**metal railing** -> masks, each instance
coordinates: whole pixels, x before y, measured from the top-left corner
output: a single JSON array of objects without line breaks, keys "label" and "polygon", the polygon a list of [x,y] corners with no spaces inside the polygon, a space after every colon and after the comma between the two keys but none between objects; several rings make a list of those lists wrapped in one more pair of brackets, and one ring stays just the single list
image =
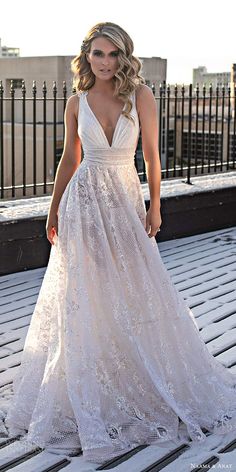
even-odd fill
[{"label": "metal railing", "polygon": [[211,84],[207,89],[204,84],[201,91],[198,83],[195,88],[191,84],[187,87],[183,85],[179,91],[177,85],[171,89],[170,85],[166,87],[161,85],[159,95],[157,99],[159,111],[159,151],[162,161],[162,172],[164,178],[182,176],[186,176],[186,183],[191,184],[191,175],[200,175],[206,173],[227,171],[235,169],[236,141],[236,86],[221,87],[217,86],[214,92]]},{"label": "metal railing", "polygon": [[[193,89],[193,85],[172,88],[164,84],[160,85],[158,93],[152,88],[157,104],[159,133],[158,148],[161,161],[162,173],[162,179],[184,177],[187,184],[191,184],[191,176],[209,173],[218,173],[235,169],[236,139],[236,87],[217,87],[214,92],[211,85],[208,89],[203,85],[201,92],[198,85]],[[57,166],[63,151],[64,133],[64,112],[67,100],[67,87],[64,81],[61,96],[58,97],[57,85],[54,81],[49,97],[46,82],[43,82],[42,96],[38,97],[36,85],[34,80],[31,95],[26,97],[25,81],[19,82],[12,80],[9,89],[5,91],[1,80],[0,83],[0,184],[1,198],[15,198],[38,195],[50,195],[52,190]],[[145,163],[142,151],[142,137],[140,132],[139,139],[135,155],[135,164],[141,182],[147,182]],[[70,94],[74,93],[73,89]]]}]

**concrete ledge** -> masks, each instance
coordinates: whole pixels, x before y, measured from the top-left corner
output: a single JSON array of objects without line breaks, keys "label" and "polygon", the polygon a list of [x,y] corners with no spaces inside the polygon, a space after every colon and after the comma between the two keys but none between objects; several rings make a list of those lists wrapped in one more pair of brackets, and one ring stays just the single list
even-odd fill
[{"label": "concrete ledge", "polygon": [[[236,171],[218,175],[197,177],[192,178],[193,185],[189,185],[180,179],[163,180],[161,184],[161,203],[162,223],[161,230],[156,237],[157,242],[183,237],[235,226],[236,222]],[[46,266],[48,261],[51,246],[46,237],[45,228],[46,220],[51,197],[24,198],[15,200],[0,200],[0,275]],[[142,184],[143,193],[147,210],[150,202],[148,184]]]},{"label": "concrete ledge", "polygon": [[46,217],[42,216],[43,217],[31,217],[4,223],[0,222],[0,275],[7,274],[24,270],[47,266],[51,244],[47,240],[45,231]]},{"label": "concrete ledge", "polygon": [[236,222],[236,188],[231,187],[212,191],[212,190],[203,192],[165,198],[161,199],[161,205],[162,223],[160,235],[156,241],[162,241],[194,235],[230,227],[235,226]]}]

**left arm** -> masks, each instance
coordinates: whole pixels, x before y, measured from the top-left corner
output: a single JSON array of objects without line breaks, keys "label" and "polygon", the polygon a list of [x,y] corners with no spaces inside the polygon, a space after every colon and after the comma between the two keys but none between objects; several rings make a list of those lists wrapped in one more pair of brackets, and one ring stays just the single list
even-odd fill
[{"label": "left arm", "polygon": [[151,226],[151,230],[148,236],[150,237],[155,236],[161,225],[160,199],[161,167],[158,146],[158,124],[157,111],[155,99],[151,90],[147,85],[140,85],[137,92],[137,109],[139,116],[141,128],[142,142],[142,146],[150,194],[150,206],[147,212],[146,219],[146,231],[148,232]]}]

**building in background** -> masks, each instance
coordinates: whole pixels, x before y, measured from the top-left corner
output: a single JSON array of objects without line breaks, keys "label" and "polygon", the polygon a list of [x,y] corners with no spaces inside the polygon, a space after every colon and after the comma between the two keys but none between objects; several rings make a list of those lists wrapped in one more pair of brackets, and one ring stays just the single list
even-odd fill
[{"label": "building in background", "polygon": [[194,88],[198,83],[201,88],[204,83],[208,87],[211,83],[214,88],[218,85],[219,86],[220,86],[224,85],[225,87],[229,85],[231,80],[231,75],[230,71],[228,72],[219,72],[211,73],[207,72],[207,68],[204,66],[199,66],[198,68],[194,68],[193,71],[192,77],[193,77],[192,83]]},{"label": "building in background", "polygon": [[159,57],[139,57],[139,58],[142,63],[142,67],[141,74],[145,79],[147,85],[151,87],[154,86],[157,93],[159,92],[160,83],[161,84],[162,84],[166,82],[167,70],[167,59],[163,59]]},{"label": "building in background", "polygon": [[[40,57],[0,57],[0,78],[4,90],[3,111],[3,121],[4,131],[3,135],[4,177],[5,186],[11,185],[12,177],[12,155],[15,154],[14,164],[16,185],[22,182],[24,142],[26,143],[26,183],[31,185],[34,171],[34,161],[33,156],[37,155],[37,183],[40,184],[43,180],[46,161],[46,178],[48,183],[52,181],[55,168],[55,160],[59,162],[63,149],[63,113],[64,109],[63,90],[63,81],[65,81],[67,89],[67,96],[72,95],[72,74],[70,70],[70,63],[74,56],[45,56]],[[22,128],[23,114],[22,88],[22,80],[24,80],[26,90],[25,113],[25,142],[23,138]],[[11,138],[12,128],[12,108],[11,83],[13,84],[14,92],[14,151]],[[45,139],[43,87],[45,80],[47,93],[46,110],[46,142]],[[53,82],[56,83],[58,99],[56,103],[56,110],[54,110],[53,93]],[[33,87],[33,80],[36,84],[36,110],[34,116]],[[56,124],[56,151],[54,139],[54,115]],[[50,193],[52,187],[48,187]],[[28,193],[31,194],[31,188]],[[21,189],[18,194],[21,195]]]},{"label": "building in background", "polygon": [[20,55],[20,49],[15,47],[11,47],[3,45],[2,46],[1,37],[0,40],[0,58],[3,57],[19,57]]},{"label": "building in background", "polygon": [[236,63],[233,63],[231,66],[231,84],[236,87]]},{"label": "building in background", "polygon": [[[70,68],[71,60],[76,56],[34,56],[30,57],[4,57],[0,58],[0,79],[4,88],[4,97],[10,97],[10,91],[11,81],[13,81],[15,92],[15,97],[21,97],[22,80],[24,80],[26,89],[26,97],[32,97],[32,89],[33,81],[36,81],[38,96],[42,97],[42,87],[45,80],[47,87],[47,95],[52,97],[52,86],[54,81],[56,82],[58,90],[58,94],[61,98],[62,94],[63,81],[65,81],[69,95],[71,94],[72,88],[72,74]],[[17,114],[15,118],[17,119]]]},{"label": "building in background", "polygon": [[[236,64],[231,64],[231,72],[208,73],[205,66],[193,69],[193,84],[163,84],[162,95],[162,112],[159,118],[161,122],[161,134],[159,137],[162,169],[171,168],[174,161],[180,166],[181,162],[187,165],[189,157],[192,164],[209,166],[217,164],[235,160],[236,139],[234,129],[234,115],[235,111],[234,98],[234,92],[236,85]],[[158,111],[160,102],[158,90],[156,93]],[[197,83],[199,87],[198,100],[196,87]],[[205,85],[205,99],[203,95],[203,85]],[[210,83],[212,87],[212,96],[210,96]],[[216,88],[218,84],[218,98],[216,94]]]}]

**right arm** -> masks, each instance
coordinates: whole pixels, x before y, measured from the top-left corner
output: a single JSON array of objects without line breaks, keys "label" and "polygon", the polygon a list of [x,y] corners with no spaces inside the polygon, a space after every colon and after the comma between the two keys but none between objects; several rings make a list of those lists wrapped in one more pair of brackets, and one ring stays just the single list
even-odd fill
[{"label": "right arm", "polygon": [[78,121],[77,123],[78,109],[78,95],[72,95],[67,101],[64,115],[65,131],[65,135],[63,152],[59,163],[56,172],[53,191],[46,226],[47,237],[51,244],[54,244],[53,239],[55,233],[58,234],[58,219],[57,215],[59,203],[63,193],[67,185],[81,161],[81,143],[77,131]]}]

